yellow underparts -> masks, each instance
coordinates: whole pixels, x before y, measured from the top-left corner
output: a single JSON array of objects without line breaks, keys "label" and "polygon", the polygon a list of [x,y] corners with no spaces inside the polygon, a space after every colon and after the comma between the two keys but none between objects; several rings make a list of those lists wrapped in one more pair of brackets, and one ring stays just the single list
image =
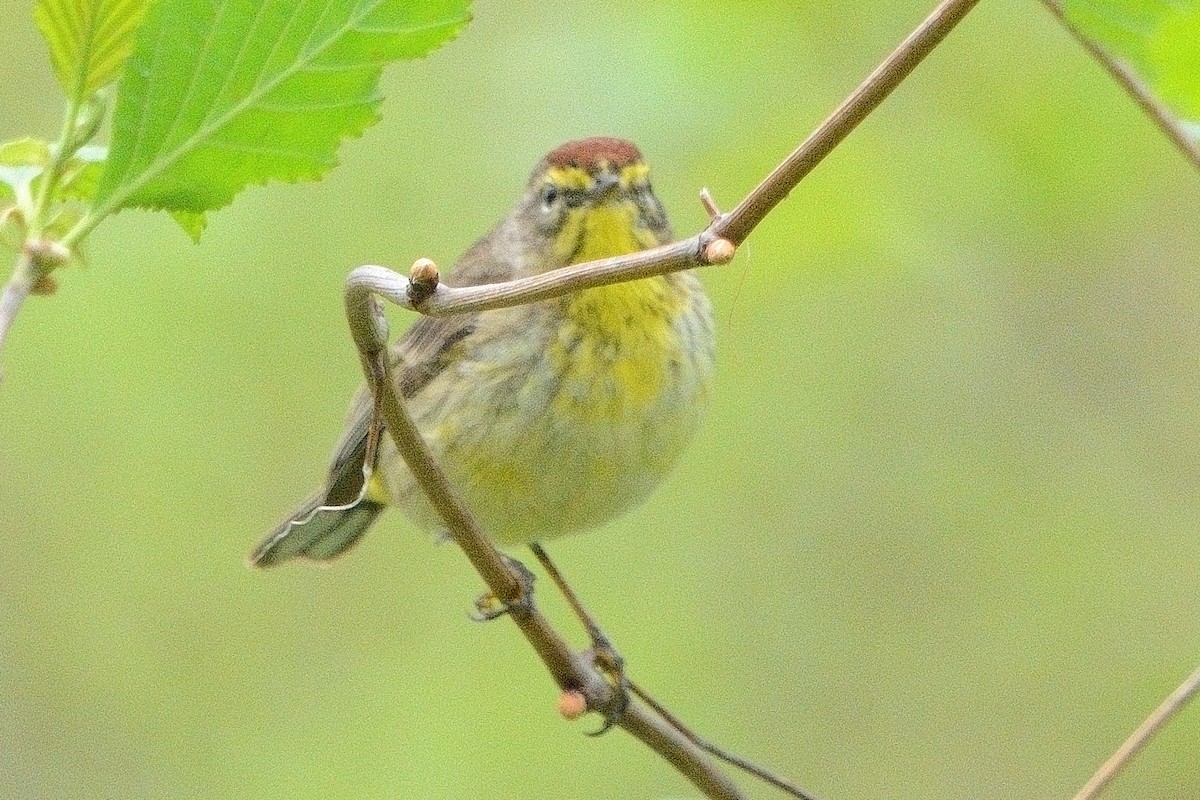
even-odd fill
[{"label": "yellow underparts", "polygon": [[[555,409],[590,421],[611,420],[616,422],[653,404],[662,393],[672,361],[678,361],[680,345],[674,323],[688,302],[679,286],[661,276],[586,290],[567,300],[564,319],[550,353],[552,361],[561,372],[563,385],[555,400]],[[566,258],[573,251],[572,264],[633,253],[659,244],[649,229],[637,225],[637,206],[630,200],[614,200],[600,205],[571,212],[559,240]]]}]

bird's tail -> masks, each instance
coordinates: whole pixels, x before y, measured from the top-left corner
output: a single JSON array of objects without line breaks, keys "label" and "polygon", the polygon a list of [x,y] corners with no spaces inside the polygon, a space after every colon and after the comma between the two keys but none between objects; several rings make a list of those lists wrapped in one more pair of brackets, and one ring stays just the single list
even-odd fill
[{"label": "bird's tail", "polygon": [[332,507],[322,505],[327,502],[327,494],[323,491],[304,504],[260,543],[248,558],[249,565],[260,567],[270,567],[296,557],[325,561],[336,558],[353,546],[372,524],[386,505],[364,498],[351,505]]}]

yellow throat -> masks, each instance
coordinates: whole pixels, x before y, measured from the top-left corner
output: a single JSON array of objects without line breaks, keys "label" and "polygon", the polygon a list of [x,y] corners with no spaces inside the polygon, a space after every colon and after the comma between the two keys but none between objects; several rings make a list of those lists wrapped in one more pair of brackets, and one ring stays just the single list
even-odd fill
[{"label": "yellow throat", "polygon": [[[590,420],[618,417],[630,411],[643,409],[660,395],[674,350],[680,346],[674,331],[675,321],[687,305],[686,289],[666,277],[658,276],[581,291],[566,299],[564,324],[560,330],[556,359],[568,384],[576,390],[562,393],[560,409]],[[638,206],[631,200],[614,196],[593,206],[572,210],[558,238],[559,255],[572,264],[625,255],[662,244],[647,227],[638,224]],[[555,184],[583,188],[593,179],[580,168],[562,168],[550,172]],[[619,174],[622,189],[646,178],[647,167],[640,163],[625,167]]]}]

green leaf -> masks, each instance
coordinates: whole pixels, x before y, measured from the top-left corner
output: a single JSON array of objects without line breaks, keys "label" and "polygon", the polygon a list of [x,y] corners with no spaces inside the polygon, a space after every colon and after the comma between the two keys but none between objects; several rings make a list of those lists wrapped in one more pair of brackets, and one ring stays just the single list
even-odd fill
[{"label": "green leaf", "polygon": [[[34,192],[51,158],[53,146],[43,141],[30,138],[0,144],[0,201],[10,198],[25,198],[21,204],[27,213],[32,210]],[[94,145],[89,145],[80,148],[62,167],[58,185],[61,197],[85,201],[90,201],[94,195],[107,155],[107,148]]]},{"label": "green leaf", "polygon": [[116,79],[133,46],[134,35],[146,12],[150,0],[36,0],[33,11],[35,20],[49,45],[53,67],[57,78],[71,100],[80,102]]},{"label": "green leaf", "polygon": [[1150,60],[1158,72],[1155,88],[1166,103],[1184,117],[1196,121],[1200,121],[1200,2],[1189,10],[1168,16],[1159,27],[1150,47]]},{"label": "green leaf", "polygon": [[43,167],[50,161],[50,146],[44,141],[28,137],[0,144],[0,165],[7,166],[14,166],[35,165]]},{"label": "green leaf", "polygon": [[109,160],[96,195],[97,215],[132,206],[198,213],[226,205],[247,184],[317,179],[334,165],[338,141],[359,134],[377,120],[377,85],[382,67],[387,61],[424,55],[456,34],[469,18],[465,0],[159,0],[146,19],[128,67],[120,80]]},{"label": "green leaf", "polygon": [[1195,132],[1200,116],[1200,0],[1067,0],[1065,7],[1068,20],[1087,37],[1095,41],[1134,70],[1147,87],[1180,117],[1193,123],[1183,125],[1186,130]]},{"label": "green leaf", "polygon": [[24,138],[0,144],[0,201],[13,202],[27,214],[32,213],[33,203],[33,187],[36,180],[43,172],[50,159],[50,147],[46,142],[31,138]]},{"label": "green leaf", "polygon": [[79,149],[63,168],[59,184],[62,196],[90,202],[93,198],[105,165],[108,150],[105,146],[87,145]]},{"label": "green leaf", "polygon": [[179,226],[192,238],[193,242],[199,242],[200,239],[207,225],[207,220],[206,215],[202,212],[194,212],[182,210],[170,210],[169,213]]}]

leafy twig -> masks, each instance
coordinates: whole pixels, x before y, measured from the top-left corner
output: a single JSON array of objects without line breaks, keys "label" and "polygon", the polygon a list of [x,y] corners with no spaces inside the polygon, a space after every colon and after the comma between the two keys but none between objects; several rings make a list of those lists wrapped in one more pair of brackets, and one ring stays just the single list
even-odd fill
[{"label": "leafy twig", "polygon": [[[69,249],[61,245],[43,241],[42,236],[48,224],[64,167],[86,141],[77,129],[86,106],[84,101],[73,99],[67,105],[60,138],[52,152],[50,161],[42,175],[31,214],[28,220],[25,241],[11,276],[0,297],[0,353],[2,353],[5,339],[24,303],[39,281],[48,274],[50,267],[59,265],[69,257]],[[94,126],[88,135],[95,133]]]},{"label": "leafy twig", "polygon": [[[387,428],[421,488],[492,592],[512,608],[511,616],[561,688],[581,692],[592,709],[605,709],[613,699],[614,689],[589,660],[575,653],[524,594],[523,582],[502,559],[431,456],[395,388],[386,351],[387,326],[374,295],[380,295],[401,306],[429,314],[441,315],[530,303],[586,288],[730,260],[734,249],[774,207],[885,98],[979,1],[975,0],[946,0],[783,162],[729,214],[719,215],[714,202],[707,203],[713,220],[707,230],[683,242],[624,257],[593,262],[511,282],[479,287],[451,288],[437,283],[428,263],[421,263],[411,281],[383,267],[359,267],[347,279],[345,298],[348,322],[366,374]],[[620,726],[653,749],[710,798],[741,798],[741,792],[674,723],[633,699],[619,721]]]},{"label": "leafy twig", "polygon": [[1094,800],[1132,759],[1166,724],[1169,720],[1185,706],[1200,689],[1200,668],[1198,668],[1177,687],[1142,723],[1097,771],[1080,791],[1074,796],[1073,800]]},{"label": "leafy twig", "polygon": [[1133,71],[1116,59],[1097,43],[1087,37],[1066,18],[1062,4],[1056,0],[1040,0],[1043,4],[1059,21],[1072,36],[1110,75],[1130,96],[1166,136],[1195,167],[1200,168],[1200,146],[1187,132],[1173,112],[1154,96]]}]

